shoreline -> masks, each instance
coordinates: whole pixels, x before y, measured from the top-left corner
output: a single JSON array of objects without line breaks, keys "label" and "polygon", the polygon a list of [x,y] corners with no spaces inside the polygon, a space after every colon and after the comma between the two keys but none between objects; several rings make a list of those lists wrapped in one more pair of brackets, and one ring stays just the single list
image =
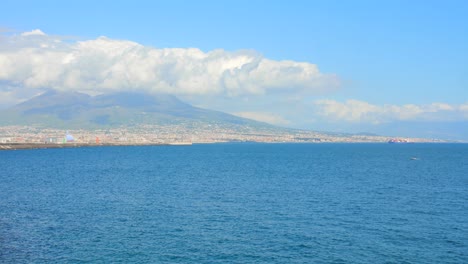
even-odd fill
[{"label": "shoreline", "polygon": [[248,143],[263,144],[382,144],[397,145],[430,144],[467,144],[467,142],[420,142],[400,143],[394,144],[386,142],[199,142],[195,143],[185,142],[176,142],[172,143],[98,143],[100,144],[92,143],[65,143],[61,144],[45,143],[0,143],[0,151],[5,150],[17,150],[40,149],[63,148],[95,147],[127,146],[191,146],[194,144],[223,144],[227,143],[238,144]]},{"label": "shoreline", "polygon": [[189,143],[102,143],[98,144],[92,143],[65,143],[61,144],[33,143],[0,143],[0,150],[17,150],[38,149],[61,148],[68,148],[91,147],[96,147],[119,146],[189,146],[193,144]]}]

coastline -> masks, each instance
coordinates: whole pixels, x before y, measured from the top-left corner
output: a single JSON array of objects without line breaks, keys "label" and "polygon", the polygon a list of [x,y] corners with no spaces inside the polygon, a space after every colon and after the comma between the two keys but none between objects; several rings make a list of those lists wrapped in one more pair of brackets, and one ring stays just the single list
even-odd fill
[{"label": "coastline", "polygon": [[140,143],[142,144],[136,143],[102,143],[98,144],[92,143],[66,143],[62,144],[32,143],[0,143],[0,150],[17,150],[38,149],[61,148],[68,148],[91,147],[95,147],[118,146],[190,146],[192,143]]},{"label": "coastline", "polygon": [[[99,147],[122,146],[190,146],[194,144],[223,144],[227,143],[240,144],[245,143],[268,144],[388,144],[393,145],[392,143],[375,141],[363,142],[356,141],[354,142],[232,142],[226,141],[224,142],[199,142],[195,143],[185,142],[163,143],[101,143],[97,144],[93,143],[65,143],[61,144],[45,143],[0,143],[0,151],[13,150],[43,149],[58,148],[68,148],[91,147]],[[399,143],[395,145],[420,144],[448,144],[452,143],[459,144],[466,144],[466,142],[432,142],[428,141],[426,142],[419,142]]]}]

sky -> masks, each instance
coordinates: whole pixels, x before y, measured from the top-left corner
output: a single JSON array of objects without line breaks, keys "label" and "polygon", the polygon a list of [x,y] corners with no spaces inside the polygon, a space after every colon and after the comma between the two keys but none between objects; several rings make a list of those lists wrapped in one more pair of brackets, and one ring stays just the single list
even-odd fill
[{"label": "sky", "polygon": [[194,1],[42,1],[3,0],[0,21],[0,107],[5,108],[41,93],[44,89],[73,90],[94,94],[125,90],[171,93],[197,106],[218,110],[283,126],[316,130],[357,133],[364,132],[406,137],[428,137],[468,140],[468,1],[441,1]]}]

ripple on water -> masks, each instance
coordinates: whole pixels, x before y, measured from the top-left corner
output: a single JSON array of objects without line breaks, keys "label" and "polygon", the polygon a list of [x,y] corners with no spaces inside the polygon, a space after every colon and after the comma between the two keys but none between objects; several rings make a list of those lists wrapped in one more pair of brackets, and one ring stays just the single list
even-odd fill
[{"label": "ripple on water", "polygon": [[[218,144],[175,148],[167,147],[126,147],[59,149],[1,152],[0,197],[0,262],[11,263],[89,262],[116,263],[334,263],[468,263],[468,224],[466,220],[468,213],[468,146],[461,144],[419,144],[403,145],[371,144]],[[407,157],[418,157],[417,163]]]}]

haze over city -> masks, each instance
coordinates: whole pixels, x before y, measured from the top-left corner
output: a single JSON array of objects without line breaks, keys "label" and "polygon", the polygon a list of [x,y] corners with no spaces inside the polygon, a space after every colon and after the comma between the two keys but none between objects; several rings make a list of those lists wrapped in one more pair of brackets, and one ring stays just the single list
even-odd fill
[{"label": "haze over city", "polygon": [[6,1],[2,9],[6,10],[0,19],[0,108],[5,109],[49,90],[73,91],[96,95],[123,91],[172,94],[191,104],[285,127],[337,132],[365,132],[396,136],[468,140],[468,74],[466,64],[468,60],[468,4],[464,1],[354,1],[338,2],[294,1],[286,5],[278,1],[191,2],[179,1],[161,2],[157,1],[121,3],[83,1],[72,3],[49,1]]}]

